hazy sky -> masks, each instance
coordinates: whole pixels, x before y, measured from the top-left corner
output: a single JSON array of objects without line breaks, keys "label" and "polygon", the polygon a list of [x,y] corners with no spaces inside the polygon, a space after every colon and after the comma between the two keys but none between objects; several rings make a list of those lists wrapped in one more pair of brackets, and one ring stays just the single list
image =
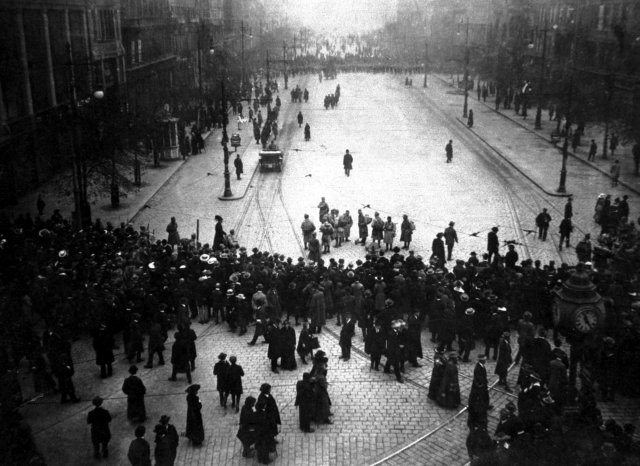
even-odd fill
[{"label": "hazy sky", "polygon": [[[285,9],[292,23],[298,22],[319,32],[342,34],[352,32],[360,32],[379,27],[387,20],[395,17],[396,5],[397,0],[287,0]],[[269,1],[279,1],[277,0],[265,0]]]}]

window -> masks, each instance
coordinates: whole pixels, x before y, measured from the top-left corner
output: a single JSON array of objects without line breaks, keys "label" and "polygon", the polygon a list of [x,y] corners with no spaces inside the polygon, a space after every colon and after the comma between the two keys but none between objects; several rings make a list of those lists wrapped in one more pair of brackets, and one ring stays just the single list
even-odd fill
[{"label": "window", "polygon": [[115,33],[114,10],[99,10],[98,15],[96,27],[96,40],[101,41],[109,41],[115,39]]}]

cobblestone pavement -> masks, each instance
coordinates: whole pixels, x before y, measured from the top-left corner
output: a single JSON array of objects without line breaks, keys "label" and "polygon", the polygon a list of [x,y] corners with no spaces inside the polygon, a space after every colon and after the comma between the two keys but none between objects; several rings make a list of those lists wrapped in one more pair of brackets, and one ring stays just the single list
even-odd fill
[{"label": "cobblestone pavement", "polygon": [[[398,76],[345,74],[336,81],[317,82],[314,77],[299,79],[301,86],[310,88],[310,104],[290,104],[283,94],[281,144],[287,153],[284,173],[255,174],[243,200],[219,202],[221,157],[213,148],[207,155],[190,158],[136,217],[136,224],[148,224],[162,238],[169,216],[176,216],[183,236],[195,230],[195,220],[199,218],[202,243],[213,238],[213,215],[223,215],[227,229],[236,227],[242,244],[296,257],[302,254],[298,229],[304,212],[317,221],[317,204],[324,195],[330,206],[355,213],[366,204],[365,212],[392,216],[396,222],[406,212],[416,221],[415,252],[428,257],[432,237],[454,219],[461,241],[454,251],[456,257],[466,257],[472,250],[484,252],[487,228],[499,224],[501,239],[517,239],[521,257],[574,261],[573,249],[559,254],[554,236],[544,244],[521,230],[532,226],[534,216],[542,206],[551,206],[557,214],[564,201],[546,196],[455,119],[461,100],[432,85],[427,92],[403,87]],[[350,362],[338,361],[337,328],[332,321],[321,335],[321,345],[330,357],[329,378],[335,424],[319,426],[314,435],[299,432],[294,401],[295,381],[301,378],[303,367],[276,375],[270,373],[266,345],[247,346],[248,335],[240,338],[221,326],[195,324],[199,357],[193,381],[202,385],[201,396],[206,429],[204,446],[193,449],[183,437],[178,452],[178,464],[257,464],[242,457],[236,436],[238,416],[218,406],[212,367],[220,350],[235,355],[245,370],[245,395],[257,395],[260,384],[268,380],[279,404],[283,422],[276,464],[309,464],[328,465],[385,463],[465,465],[466,414],[442,409],[426,399],[434,346],[425,330],[423,338],[425,357],[422,368],[406,368],[407,383],[399,384],[388,374],[370,371],[359,331],[354,340],[356,350]],[[54,465],[92,464],[86,416],[92,396],[101,395],[113,416],[111,457],[101,464],[123,464],[134,427],[127,422],[121,386],[128,364],[120,353],[113,378],[100,380],[88,340],[74,343],[74,359],[77,363],[75,382],[83,403],[62,406],[50,395],[25,406],[23,410],[49,463]],[[187,381],[168,382],[169,366],[139,371],[147,387],[148,431],[165,412],[181,432],[185,429]],[[619,398],[616,403],[601,404],[605,418],[613,416],[621,422],[638,422],[638,402]],[[581,228],[593,228],[588,219],[592,200],[576,191],[576,211]],[[350,242],[328,255],[354,261],[363,256],[363,248]],[[322,96],[333,91],[339,81],[342,90],[340,105],[335,111],[321,108]],[[302,130],[291,124],[300,108],[311,126],[312,140],[304,143]],[[462,402],[468,397],[473,364],[460,364]],[[347,178],[342,171],[342,155],[347,147],[354,155],[354,172]],[[491,394],[495,415],[512,395],[493,388]],[[454,138],[454,163],[445,164],[444,144]],[[421,440],[395,456],[395,452],[417,439]],[[518,370],[516,366],[509,375],[512,387]],[[493,362],[488,362],[488,374],[493,374]],[[502,126],[493,132],[504,132],[510,128]]]}]

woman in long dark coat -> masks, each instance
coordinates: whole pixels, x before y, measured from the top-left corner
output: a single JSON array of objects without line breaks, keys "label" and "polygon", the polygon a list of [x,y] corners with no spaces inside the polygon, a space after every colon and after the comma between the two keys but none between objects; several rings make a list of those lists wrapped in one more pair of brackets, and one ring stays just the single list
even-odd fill
[{"label": "woman in long dark coat", "polygon": [[201,385],[195,384],[189,387],[186,391],[187,395],[187,401],[188,407],[187,414],[186,437],[191,441],[193,446],[200,446],[204,439],[204,429],[201,411],[202,405],[198,396],[197,393]]},{"label": "woman in long dark coat", "polygon": [[251,447],[256,441],[256,433],[258,421],[256,412],[253,409],[257,400],[254,397],[250,396],[246,398],[245,403],[240,414],[240,418],[239,422],[240,426],[236,436],[242,443],[243,447],[243,458],[251,457]]},{"label": "woman in long dark coat", "polygon": [[314,391],[314,419],[316,423],[333,424],[329,417],[332,415],[330,411],[331,401],[328,392],[328,384],[326,379],[327,371],[327,364],[328,360],[323,350],[315,352],[312,370],[310,371],[311,379]]},{"label": "woman in long dark coat", "polygon": [[218,249],[222,247],[226,244],[226,233],[223,228],[222,224],[223,220],[221,216],[217,215],[214,217],[216,221],[215,227],[215,231],[213,243],[213,250]]},{"label": "woman in long dark coat", "polygon": [[428,398],[432,400],[437,400],[440,388],[444,374],[446,365],[443,352],[436,349],[434,357],[434,363],[431,375],[428,394]]},{"label": "woman in long dark coat", "polygon": [[168,243],[173,246],[180,242],[180,238],[178,230],[178,226],[175,217],[171,217],[171,221],[166,228],[168,235]]},{"label": "woman in long dark coat", "polygon": [[105,378],[112,375],[112,364],[115,360],[113,352],[114,341],[113,336],[107,329],[105,324],[101,324],[94,337],[93,346],[96,353],[96,364],[100,366],[101,374],[101,378]]},{"label": "woman in long dark coat", "polygon": [[122,390],[127,396],[127,418],[133,422],[144,422],[146,419],[146,411],[144,399],[144,395],[146,394],[146,388],[143,382],[135,375],[139,369],[133,364],[129,369],[130,376],[123,382]]},{"label": "woman in long dark coat", "polygon": [[450,354],[444,372],[438,395],[438,403],[445,408],[455,409],[459,406],[461,401],[457,363],[457,356],[454,354]]},{"label": "woman in long dark coat", "polygon": [[236,364],[237,359],[236,356],[229,357],[230,365],[227,370],[226,384],[228,393],[231,394],[232,402],[232,408],[236,408],[236,412],[239,412],[240,408],[239,404],[241,396],[243,392],[242,379],[244,372],[241,366]]}]

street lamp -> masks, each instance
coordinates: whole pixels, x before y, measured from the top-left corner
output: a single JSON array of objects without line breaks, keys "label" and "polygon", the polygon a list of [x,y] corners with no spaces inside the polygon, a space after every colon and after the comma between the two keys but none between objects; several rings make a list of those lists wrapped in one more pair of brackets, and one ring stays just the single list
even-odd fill
[{"label": "street lamp", "polygon": [[221,143],[223,147],[224,160],[224,190],[223,197],[228,198],[233,196],[230,186],[229,157],[229,153],[227,145],[228,142],[227,127],[228,118],[227,113],[226,98],[224,85],[224,81],[221,81],[221,95],[222,101],[223,123],[222,139]]},{"label": "street lamp", "polygon": [[[467,16],[466,21],[465,48],[464,65],[464,79],[463,83],[464,87],[464,99],[463,114],[463,118],[467,118],[468,114],[468,79],[469,69],[468,71],[469,61],[469,19]],[[461,19],[460,24],[463,23]],[[458,30],[458,36],[460,33]]]},{"label": "street lamp", "polygon": [[423,65],[424,71],[424,76],[423,87],[427,89],[427,72],[428,52],[428,42],[425,38],[425,61]]},{"label": "street lamp", "polygon": [[[538,92],[538,98],[536,114],[535,121],[535,129],[541,130],[542,101],[543,95],[544,73],[545,63],[546,59],[547,37],[548,28],[546,18],[545,20],[545,26],[543,30],[542,29],[543,34],[542,55],[540,67],[539,77]],[[532,42],[529,46],[533,46]],[[555,29],[558,26],[554,26]]]}]

